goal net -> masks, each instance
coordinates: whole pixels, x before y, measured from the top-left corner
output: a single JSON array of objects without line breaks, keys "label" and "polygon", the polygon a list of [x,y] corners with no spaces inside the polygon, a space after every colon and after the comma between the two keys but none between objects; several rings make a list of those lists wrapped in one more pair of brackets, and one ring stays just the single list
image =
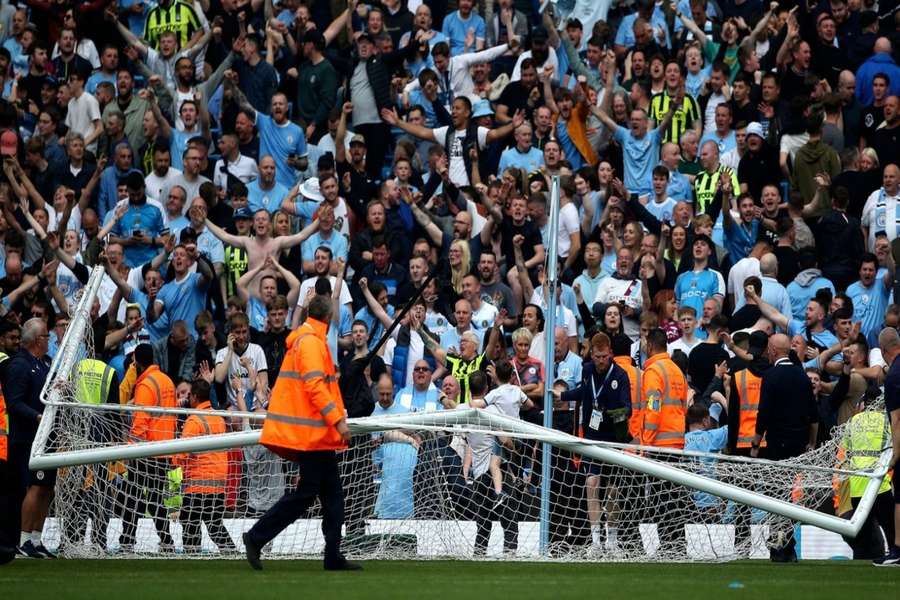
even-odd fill
[{"label": "goal net", "polygon": [[[767,542],[788,540],[799,521],[853,537],[863,522],[885,475],[890,446],[865,471],[853,470],[845,441],[858,419],[835,429],[829,442],[791,461],[779,462],[592,442],[485,410],[461,409],[352,419],[353,443],[339,458],[345,498],[345,554],[359,558],[469,558],[483,555],[506,559],[715,561],[768,556]],[[80,364],[92,356],[90,309],[103,271],[95,270],[72,318],[44,391],[45,413],[32,453],[32,467],[59,467],[55,498],[43,541],[66,556],[155,556],[216,557],[242,550],[241,533],[298,481],[295,467],[257,444],[264,415],[210,410],[137,408],[128,404],[93,404],[86,401]],[[265,549],[266,557],[279,558],[320,556],[323,548],[319,507],[315,504],[306,516],[289,527]],[[179,435],[171,441],[136,442],[130,435],[133,420],[149,414],[174,418]],[[849,487],[863,492],[852,520],[833,516],[838,501],[848,505]],[[550,480],[541,481],[542,447],[551,444]],[[542,515],[539,498],[544,485],[550,489],[550,511]],[[540,547],[541,518],[549,531],[549,547]],[[884,428],[887,420],[870,419],[867,426]]]}]

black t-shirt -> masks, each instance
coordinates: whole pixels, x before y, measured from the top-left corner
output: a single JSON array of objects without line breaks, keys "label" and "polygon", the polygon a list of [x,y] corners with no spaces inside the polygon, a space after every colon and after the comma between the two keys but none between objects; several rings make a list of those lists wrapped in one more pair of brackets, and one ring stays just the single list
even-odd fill
[{"label": "black t-shirt", "polygon": [[525,237],[522,246],[522,252],[525,263],[535,255],[535,247],[543,244],[541,233],[537,226],[533,222],[525,220],[521,225],[516,225],[510,217],[505,217],[500,225],[501,239],[501,250],[507,261],[507,267],[510,269],[515,266],[515,256],[513,242],[514,235],[521,234]]},{"label": "black t-shirt", "polygon": [[762,314],[757,305],[744,305],[737,311],[733,315],[730,321],[730,330],[735,331],[749,328],[755,324],[762,315]]},{"label": "black t-shirt", "polygon": [[720,362],[729,360],[729,353],[718,344],[706,343],[704,342],[694,347],[689,356],[688,367],[688,373],[690,377],[692,386],[701,393],[706,390],[715,373],[715,368]]},{"label": "black t-shirt", "polygon": [[869,144],[876,152],[881,166],[881,171],[887,164],[900,164],[900,126],[891,128],[885,127],[876,130]]},{"label": "black t-shirt", "polygon": [[800,271],[799,260],[799,253],[790,246],[776,246],[773,251],[778,261],[778,274],[777,278],[778,282],[785,286],[789,285],[794,279]]},{"label": "black t-shirt", "polygon": [[895,410],[900,409],[900,360],[895,359],[892,364],[888,372],[884,385],[885,408],[889,414]]},{"label": "black t-shirt", "polygon": [[875,132],[884,119],[884,108],[872,105],[862,108],[861,114],[860,134],[867,142],[871,143]]},{"label": "black t-shirt", "polygon": [[506,106],[508,110],[507,113],[510,117],[518,110],[525,110],[526,118],[529,122],[532,118],[532,111],[536,108],[544,105],[543,91],[541,86],[537,87],[541,93],[540,98],[537,102],[534,107],[529,107],[527,101],[531,91],[526,91],[520,80],[508,84],[504,89],[497,101],[496,104],[501,104]]}]

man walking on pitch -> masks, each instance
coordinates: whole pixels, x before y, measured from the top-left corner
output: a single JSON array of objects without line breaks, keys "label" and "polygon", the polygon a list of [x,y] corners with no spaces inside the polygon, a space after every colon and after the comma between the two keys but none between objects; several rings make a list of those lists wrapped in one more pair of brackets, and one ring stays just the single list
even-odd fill
[{"label": "man walking on pitch", "polygon": [[307,511],[318,496],[322,506],[325,553],[324,566],[326,570],[360,570],[361,566],[348,562],[340,552],[341,532],[344,516],[343,493],[335,451],[346,449],[350,440],[350,432],[332,358],[326,340],[328,325],[331,321],[332,301],[328,296],[316,295],[309,303],[307,320],[289,335],[287,342],[288,349],[273,390],[261,436],[260,443],[281,456],[297,463],[300,477],[296,490],[286,494],[270,509],[243,536],[248,561],[254,569],[261,570],[260,549]]},{"label": "man walking on pitch", "polygon": [[890,466],[894,470],[893,485],[895,531],[893,540],[888,540],[890,547],[889,554],[872,562],[877,566],[900,566],[900,527],[896,527],[900,520],[900,479],[897,475],[897,464],[900,457],[900,360],[897,359],[900,354],[900,336],[895,328],[886,327],[879,333],[879,344],[885,362],[890,366],[884,385],[884,395],[886,408],[890,422],[893,453]]}]

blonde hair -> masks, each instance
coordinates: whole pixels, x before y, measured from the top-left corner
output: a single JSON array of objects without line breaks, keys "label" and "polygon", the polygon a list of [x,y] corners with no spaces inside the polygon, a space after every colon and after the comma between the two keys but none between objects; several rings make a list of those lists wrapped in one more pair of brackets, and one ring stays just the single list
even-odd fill
[{"label": "blonde hair", "polygon": [[459,250],[461,255],[460,267],[453,267],[451,264],[451,285],[457,294],[462,294],[462,284],[463,280],[470,270],[470,264],[471,258],[469,245],[468,241],[457,239],[452,242],[450,246],[451,249],[455,248]]},{"label": "blonde hair", "polygon": [[862,150],[860,154],[864,155],[870,159],[873,163],[875,168],[879,168],[880,164],[879,158],[874,148],[870,147],[866,147],[866,148]]},{"label": "blonde hair", "polygon": [[527,340],[530,344],[533,340],[533,335],[531,331],[524,327],[520,327],[514,331],[511,336],[513,344],[517,343],[521,340]]}]

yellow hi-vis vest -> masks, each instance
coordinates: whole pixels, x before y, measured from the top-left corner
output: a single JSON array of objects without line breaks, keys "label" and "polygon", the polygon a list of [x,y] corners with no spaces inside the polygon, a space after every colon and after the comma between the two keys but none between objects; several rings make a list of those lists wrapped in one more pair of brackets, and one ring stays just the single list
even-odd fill
[{"label": "yellow hi-vis vest", "polygon": [[[884,449],[891,445],[890,425],[885,414],[880,411],[866,411],[856,415],[849,421],[846,433],[841,441],[841,448],[846,454],[846,468],[860,471],[873,469]],[[868,482],[868,478],[861,476],[849,477],[850,497],[861,497]],[[891,475],[887,473],[879,490],[879,494],[888,491],[891,486]]]},{"label": "yellow hi-vis vest", "polygon": [[115,371],[114,369],[102,361],[95,359],[83,359],[78,365],[76,374],[77,382],[76,394],[78,402],[90,404],[102,404],[106,402]]}]

